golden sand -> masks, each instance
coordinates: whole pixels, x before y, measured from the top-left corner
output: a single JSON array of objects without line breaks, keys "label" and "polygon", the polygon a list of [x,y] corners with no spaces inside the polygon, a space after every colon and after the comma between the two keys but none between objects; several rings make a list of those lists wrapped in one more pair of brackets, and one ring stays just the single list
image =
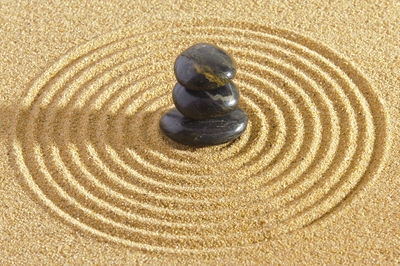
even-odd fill
[{"label": "golden sand", "polygon": [[[398,2],[360,3],[320,1],[307,4],[281,1],[267,4],[244,1],[235,3],[162,1],[127,3],[94,3],[83,7],[79,1],[67,3],[61,2],[49,3],[0,3],[1,65],[0,174],[0,263],[159,263],[164,262],[195,263],[369,263],[400,263],[400,151],[400,96],[398,90],[400,86],[400,6]],[[171,93],[175,80],[172,69],[176,56],[187,47],[200,42],[213,43],[228,51],[237,62],[238,72],[235,81],[241,92],[240,105],[250,117],[246,133],[233,143],[196,149],[174,143],[160,132],[158,122],[163,114],[173,107]]]}]

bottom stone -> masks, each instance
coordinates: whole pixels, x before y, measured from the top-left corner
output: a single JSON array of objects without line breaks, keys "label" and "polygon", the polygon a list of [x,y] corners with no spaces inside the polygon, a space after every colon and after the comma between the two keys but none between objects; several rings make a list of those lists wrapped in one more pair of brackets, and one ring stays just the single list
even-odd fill
[{"label": "bottom stone", "polygon": [[194,146],[201,146],[216,145],[228,142],[237,138],[245,131],[248,121],[247,115],[239,107],[237,109],[226,115],[208,119],[200,120],[195,120],[185,117],[176,109],[171,110],[163,116],[160,122],[160,127],[168,137],[179,143]]}]

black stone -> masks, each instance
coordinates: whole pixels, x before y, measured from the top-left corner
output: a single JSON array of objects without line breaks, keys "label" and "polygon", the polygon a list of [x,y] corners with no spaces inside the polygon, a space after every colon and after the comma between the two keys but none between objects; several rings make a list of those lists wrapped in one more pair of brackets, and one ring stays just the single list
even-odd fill
[{"label": "black stone", "polygon": [[194,146],[204,146],[222,144],[233,140],[240,136],[246,129],[248,121],[247,115],[239,108],[223,116],[202,120],[195,120],[185,117],[176,109],[171,110],[163,116],[160,122],[160,127],[168,137],[179,143]]},{"label": "black stone", "polygon": [[189,48],[180,54],[177,58],[174,65],[175,76],[180,84],[191,90],[211,90],[223,86],[232,80],[236,73],[235,64],[231,57],[224,51],[222,49],[210,44],[200,43],[202,44],[197,44]]},{"label": "black stone", "polygon": [[223,86],[213,90],[203,91],[198,91],[190,90],[177,83],[173,90],[173,100],[176,107],[185,117],[196,119],[205,119],[224,115],[236,109],[239,101],[239,93],[237,87],[231,82]]}]

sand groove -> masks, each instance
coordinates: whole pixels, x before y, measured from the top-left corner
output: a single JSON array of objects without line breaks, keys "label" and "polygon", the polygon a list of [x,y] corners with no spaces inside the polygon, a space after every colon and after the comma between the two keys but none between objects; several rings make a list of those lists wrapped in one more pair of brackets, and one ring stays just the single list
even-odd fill
[{"label": "sand groove", "polygon": [[[23,99],[12,141],[16,166],[39,201],[71,224],[102,238],[134,247],[154,251],[183,252],[208,252],[238,246],[247,246],[280,234],[300,229],[345,206],[381,168],[386,157],[387,137],[387,116],[381,101],[364,77],[346,60],[321,44],[292,32],[244,23],[232,28],[228,22],[218,21],[218,27],[209,27],[194,23],[179,28],[137,33],[133,27],[107,34],[75,49],[63,57],[38,78]],[[224,48],[237,60],[238,70],[236,82],[241,91],[241,106],[249,115],[249,126],[244,135],[233,143],[214,147],[195,149],[174,143],[162,135],[158,127],[159,118],[172,106],[171,91],[175,81],[172,66],[177,53],[195,42],[212,42]]]}]

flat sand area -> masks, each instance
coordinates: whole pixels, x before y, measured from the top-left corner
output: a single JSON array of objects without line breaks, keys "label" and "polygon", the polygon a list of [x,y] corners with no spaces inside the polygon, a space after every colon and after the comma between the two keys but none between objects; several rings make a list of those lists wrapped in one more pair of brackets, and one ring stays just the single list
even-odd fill
[{"label": "flat sand area", "polygon": [[[400,1],[239,1],[89,1],[0,1],[0,264],[156,264],[169,263],[190,264],[400,264]],[[212,147],[194,148],[178,144],[163,135],[158,124],[163,114],[173,107],[172,90],[176,82],[173,71],[174,60],[185,48],[200,42],[212,43],[225,49],[236,61],[237,73],[234,81],[240,91],[240,107],[248,114],[249,124],[244,134],[234,142]]]}]

